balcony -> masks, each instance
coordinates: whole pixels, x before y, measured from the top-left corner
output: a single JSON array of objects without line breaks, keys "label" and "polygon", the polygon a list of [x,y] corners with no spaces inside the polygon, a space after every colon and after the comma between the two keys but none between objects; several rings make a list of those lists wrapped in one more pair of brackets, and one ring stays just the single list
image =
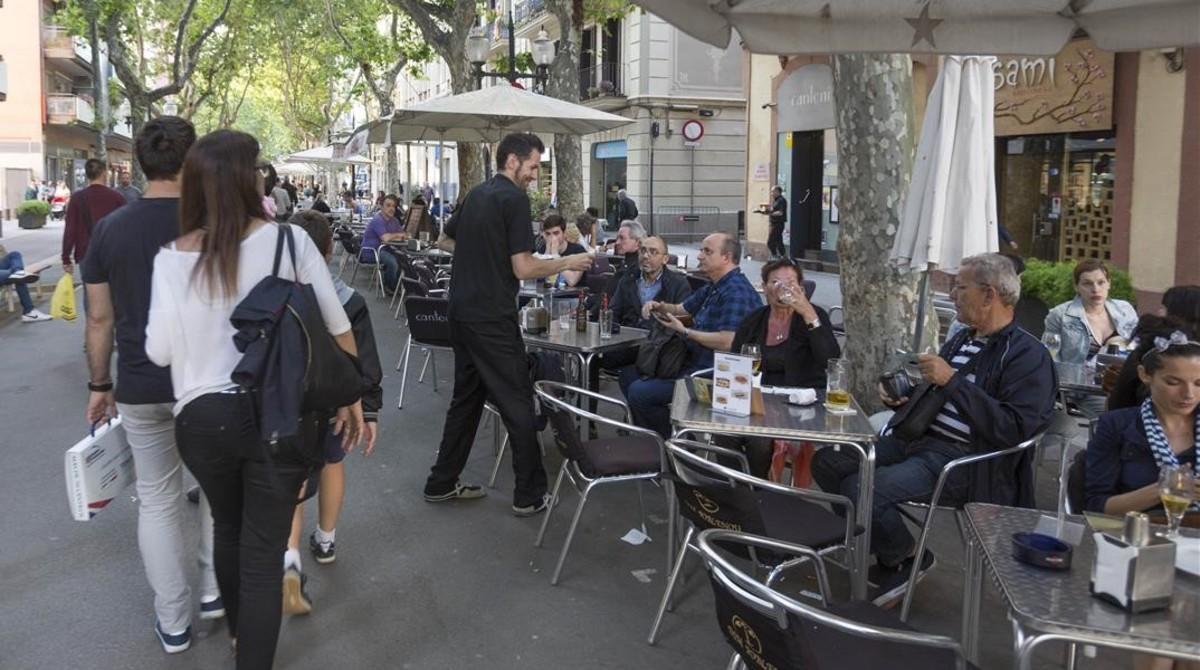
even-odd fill
[{"label": "balcony", "polygon": [[70,125],[76,122],[92,125],[94,121],[94,109],[91,99],[81,95],[52,93],[46,95],[47,123],[53,125]]},{"label": "balcony", "polygon": [[547,12],[544,0],[525,0],[515,4],[513,10],[514,26],[517,31]]},{"label": "balcony", "polygon": [[44,26],[43,31],[43,53],[46,59],[71,76],[90,76],[93,57],[90,46],[87,41],[79,37],[72,36],[65,28],[58,26]]},{"label": "balcony", "polygon": [[622,63],[609,62],[595,66],[580,68],[580,100],[585,101],[596,100],[604,98],[624,98],[622,76]]}]

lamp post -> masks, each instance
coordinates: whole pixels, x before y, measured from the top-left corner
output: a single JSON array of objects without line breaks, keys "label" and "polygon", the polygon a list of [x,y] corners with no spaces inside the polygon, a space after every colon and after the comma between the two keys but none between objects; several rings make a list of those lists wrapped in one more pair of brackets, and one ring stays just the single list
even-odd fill
[{"label": "lamp post", "polygon": [[508,57],[507,70],[498,72],[484,70],[490,48],[490,41],[479,26],[473,28],[467,40],[466,49],[467,56],[472,65],[477,88],[482,86],[483,77],[507,79],[510,83],[515,85],[519,79],[531,79],[537,84],[544,88],[548,77],[548,69],[555,57],[555,45],[544,28],[540,29],[538,34],[532,42],[531,53],[535,66],[535,72],[531,74],[517,72],[516,60],[513,11],[510,3],[508,17]]}]

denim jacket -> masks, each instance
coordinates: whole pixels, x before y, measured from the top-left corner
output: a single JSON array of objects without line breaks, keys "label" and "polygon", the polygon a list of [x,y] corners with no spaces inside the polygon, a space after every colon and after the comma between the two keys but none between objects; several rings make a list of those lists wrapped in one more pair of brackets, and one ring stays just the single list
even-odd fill
[{"label": "denim jacket", "polygon": [[[1072,301],[1055,306],[1045,318],[1045,333],[1058,333],[1062,340],[1058,360],[1069,363],[1084,363],[1087,358],[1091,336],[1091,332],[1085,316],[1082,300],[1077,295]],[[1138,315],[1134,307],[1126,301],[1109,299],[1104,306],[1115,327],[1115,334],[1127,340],[1130,339],[1138,321]]]}]

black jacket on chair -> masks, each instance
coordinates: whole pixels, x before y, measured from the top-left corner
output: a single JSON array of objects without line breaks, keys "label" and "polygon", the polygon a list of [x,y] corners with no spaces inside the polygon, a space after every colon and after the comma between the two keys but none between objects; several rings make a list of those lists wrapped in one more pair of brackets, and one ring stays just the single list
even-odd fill
[{"label": "black jacket on chair", "polygon": [[[826,382],[826,363],[829,359],[839,357],[841,352],[833,331],[827,312],[814,304],[821,326],[811,330],[799,315],[793,315],[790,326],[788,339],[782,343],[787,347],[783,386],[805,388],[824,389]],[[735,353],[740,351],[743,344],[750,343],[765,347],[770,310],[768,305],[748,314],[735,334],[731,349]]]},{"label": "black jacket on chair", "polygon": [[[642,304],[638,289],[638,280],[641,272],[621,272],[614,277],[619,281],[610,305],[615,319],[621,326],[648,329],[655,322],[653,318],[649,319],[642,319]],[[680,304],[691,294],[691,287],[683,275],[664,266],[662,273],[662,285],[655,300],[671,304]]]}]

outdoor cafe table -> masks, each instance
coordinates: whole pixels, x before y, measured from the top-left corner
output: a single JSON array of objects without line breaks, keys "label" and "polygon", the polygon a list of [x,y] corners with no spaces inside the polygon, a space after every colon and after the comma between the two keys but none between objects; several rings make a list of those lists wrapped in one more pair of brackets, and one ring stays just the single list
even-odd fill
[{"label": "outdoor cafe table", "polygon": [[[960,518],[967,547],[963,601],[963,648],[969,660],[977,657],[978,630],[983,570],[985,564],[1008,608],[1014,629],[1014,667],[1023,670],[1031,667],[1034,650],[1044,642],[1056,641],[1112,648],[1183,659],[1200,660],[1200,579],[1177,571],[1171,608],[1135,615],[1090,595],[1089,585],[1095,545],[1089,528],[1074,550],[1070,569],[1062,572],[1025,565],[1012,558],[1011,534],[1034,530],[1042,511],[968,502]],[[1070,516],[1072,522],[1085,522],[1082,517]]]},{"label": "outdoor cafe table", "polygon": [[1107,395],[1100,384],[1096,380],[1096,370],[1083,364],[1055,362],[1055,365],[1059,380],[1059,390],[1064,392],[1096,396],[1103,396]]},{"label": "outdoor cafe table", "polygon": [[[578,386],[591,391],[597,391],[589,385],[590,369],[595,357],[600,354],[636,347],[647,338],[648,330],[630,327],[624,327],[607,339],[600,338],[598,322],[589,322],[587,332],[582,333],[575,330],[575,324],[573,319],[568,329],[561,329],[556,320],[552,320],[548,330],[541,334],[522,333],[527,348],[554,351],[569,355],[575,356],[579,363],[579,373]],[[580,428],[582,439],[587,439],[586,422],[581,422]],[[580,396],[579,400],[581,409],[587,409],[585,396]]]},{"label": "outdoor cafe table", "polygon": [[452,262],[454,254],[435,246],[430,246],[421,250],[410,250],[407,245],[407,241],[393,241],[385,244],[411,257],[416,257],[427,258],[439,265],[448,264]]},{"label": "outdoor cafe table", "polygon": [[674,427],[674,438],[689,434],[705,433],[809,442],[819,447],[839,446],[851,448],[860,460],[860,483],[858,500],[854,501],[857,523],[864,530],[854,541],[851,574],[853,597],[858,600],[866,599],[875,457],[874,446],[876,435],[861,407],[851,397],[852,414],[835,414],[824,408],[822,391],[818,391],[818,401],[806,407],[787,404],[785,395],[763,394],[764,414],[741,417],[719,412],[692,399],[686,387],[687,378],[676,381],[671,408],[671,420]]}]

